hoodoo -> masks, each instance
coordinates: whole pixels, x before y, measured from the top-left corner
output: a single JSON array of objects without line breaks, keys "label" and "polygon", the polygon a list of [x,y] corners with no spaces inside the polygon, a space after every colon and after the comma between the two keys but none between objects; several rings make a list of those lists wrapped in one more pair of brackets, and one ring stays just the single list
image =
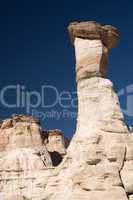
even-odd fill
[{"label": "hoodoo", "polygon": [[133,170],[133,135],[129,134],[127,127],[124,122],[124,118],[120,108],[120,104],[112,83],[109,79],[106,79],[108,59],[108,55],[112,48],[116,47],[120,36],[118,31],[115,27],[107,25],[102,25],[98,23],[90,21],[91,22],[76,22],[69,24],[68,29],[71,40],[75,48],[76,62],[76,75],[78,99],[78,115],[76,131],[68,149],[67,154],[61,165],[57,169],[55,176],[50,179],[46,188],[46,197],[50,200],[58,200],[62,199],[69,200],[102,200],[125,200],[132,199],[133,189],[132,190],[133,178],[132,174]]},{"label": "hoodoo", "polygon": [[[124,122],[124,118],[122,113],[117,95],[110,80],[106,79],[108,59],[108,55],[111,49],[117,46],[119,38],[118,30],[114,26],[104,25],[92,21],[88,22],[76,22],[69,24],[68,29],[71,40],[75,47],[76,63],[76,73],[78,100],[78,115],[76,131],[67,150],[68,141],[64,138],[63,134],[60,130],[44,131],[41,129],[38,120],[28,117],[16,116],[3,122],[0,131],[0,193],[4,195],[4,199],[11,200],[25,199],[34,200],[112,200],[133,200],[133,134],[129,134],[128,128]],[[60,156],[61,160],[57,160],[57,154]]]}]

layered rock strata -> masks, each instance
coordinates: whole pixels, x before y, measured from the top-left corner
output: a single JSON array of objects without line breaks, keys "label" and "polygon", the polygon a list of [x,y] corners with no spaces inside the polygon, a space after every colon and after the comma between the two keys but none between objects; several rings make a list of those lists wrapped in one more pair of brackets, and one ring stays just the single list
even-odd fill
[{"label": "layered rock strata", "polygon": [[[39,120],[30,116],[17,115],[13,115],[12,117],[3,121],[1,125],[0,134],[0,194],[3,199],[40,199],[43,195],[45,186],[48,182],[48,178],[52,175],[52,173],[54,166],[53,160],[55,160],[58,165],[62,159],[62,151],[65,155],[66,150],[65,149],[65,145],[63,142],[64,137],[60,130],[55,130],[56,134],[62,136],[56,141],[54,135],[52,139],[52,136],[50,133],[54,132],[54,130],[49,131],[45,131],[41,128]],[[54,149],[58,155],[58,157],[52,153]],[[47,138],[51,138],[48,142]]]},{"label": "layered rock strata", "polygon": [[76,61],[77,93],[78,91],[78,110],[77,129],[68,149],[67,154],[60,166],[56,169],[55,176],[50,179],[45,190],[45,198],[51,200],[58,200],[62,199],[69,200],[102,200],[100,199],[109,200],[125,200],[132,199],[133,189],[133,177],[132,179],[133,165],[132,157],[133,153],[133,135],[129,134],[128,129],[124,122],[124,118],[120,108],[119,101],[114,89],[111,81],[105,78],[107,69],[108,57],[110,50],[116,46],[119,38],[119,34],[116,28],[108,25],[103,26],[95,22],[85,22],[77,23],[77,22],[69,25],[68,29],[73,43],[75,47]]}]

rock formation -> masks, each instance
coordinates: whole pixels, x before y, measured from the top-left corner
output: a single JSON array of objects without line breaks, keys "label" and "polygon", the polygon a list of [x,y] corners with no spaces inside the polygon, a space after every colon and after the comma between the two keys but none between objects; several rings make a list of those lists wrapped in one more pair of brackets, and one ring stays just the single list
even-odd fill
[{"label": "rock formation", "polygon": [[[44,131],[40,126],[39,120],[30,116],[17,115],[13,115],[11,118],[4,120],[1,125],[0,136],[0,192],[4,195],[3,199],[17,199],[15,200],[24,199],[39,199],[42,195],[49,176],[51,176],[54,165],[53,161],[55,160],[58,165],[62,160],[62,159],[66,152],[65,147],[65,143],[63,140],[64,137],[62,132],[58,130]],[[55,139],[55,135],[51,136],[55,131],[56,135],[61,135],[59,138]],[[55,151],[58,156],[53,155],[53,151]]]},{"label": "rock formation", "polygon": [[106,78],[108,59],[108,55],[111,49],[116,47],[119,38],[119,34],[116,28],[108,25],[101,25],[95,22],[74,22],[69,25],[68,29],[73,45],[74,43],[76,58],[76,70],[78,101],[78,115],[76,132],[72,139],[70,145],[66,151],[67,141],[60,130],[48,131],[42,130],[38,121],[32,117],[14,116],[1,124],[0,139],[0,190],[6,199],[58,200],[102,200],[133,200],[133,135],[129,133],[128,129],[124,122],[124,118],[120,108],[119,100],[113,88],[112,82]]},{"label": "rock formation", "polygon": [[132,145],[133,135],[129,134],[127,127],[124,122],[123,114],[121,112],[118,98],[114,90],[111,81],[105,78],[107,69],[108,58],[108,54],[112,48],[114,48],[118,42],[119,36],[117,29],[111,26],[103,26],[95,22],[85,22],[77,23],[77,22],[69,25],[68,29],[70,34],[71,39],[75,47],[76,61],[76,70],[78,99],[78,110],[77,129],[68,149],[67,154],[60,166],[56,170],[55,176],[50,179],[46,188],[45,197],[50,200],[58,200],[62,199],[69,200],[102,200],[100,199],[109,200],[126,200],[132,198],[133,190],[132,184],[133,182],[132,174],[133,166],[132,152],[133,148]]}]

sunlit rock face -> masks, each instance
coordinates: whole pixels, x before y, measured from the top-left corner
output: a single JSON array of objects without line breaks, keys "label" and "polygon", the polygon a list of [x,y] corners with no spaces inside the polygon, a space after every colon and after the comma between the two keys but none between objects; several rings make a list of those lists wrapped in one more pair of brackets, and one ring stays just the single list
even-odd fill
[{"label": "sunlit rock face", "polygon": [[108,49],[104,46],[100,40],[92,40],[79,38],[75,38],[74,45],[75,45],[76,57],[76,65],[77,77],[77,81],[83,79],[96,76],[103,76],[103,78],[106,74],[106,67],[108,60]]},{"label": "sunlit rock face", "polygon": [[27,198],[21,195],[11,195],[13,196],[9,196],[5,199],[8,200],[29,200]]},{"label": "sunlit rock face", "polygon": [[[55,136],[49,135],[49,131],[45,131],[41,128],[40,123],[37,119],[30,116],[16,115],[10,118],[3,121],[1,125],[0,134],[0,195],[5,199],[17,199],[15,200],[24,199],[41,199],[43,195],[45,188],[49,178],[53,174],[54,165],[53,160],[57,159],[56,160],[56,166],[62,161],[62,152],[65,156],[66,151],[65,148],[65,144],[63,139],[64,137],[63,133],[60,131],[61,135],[59,139],[55,139]],[[58,157],[51,153],[56,150]],[[47,146],[51,146],[50,150]],[[50,137],[49,142],[47,139]]]}]

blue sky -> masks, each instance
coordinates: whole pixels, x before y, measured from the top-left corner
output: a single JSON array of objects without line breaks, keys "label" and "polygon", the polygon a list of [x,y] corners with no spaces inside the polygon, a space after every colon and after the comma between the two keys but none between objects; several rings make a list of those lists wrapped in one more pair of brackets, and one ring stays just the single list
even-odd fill
[{"label": "blue sky", "polygon": [[[61,0],[55,1],[41,0],[5,1],[0,2],[0,92],[7,86],[14,86],[19,85],[24,86],[22,90],[30,92],[35,91],[41,93],[41,89],[42,85],[51,85],[58,90],[59,94],[63,91],[69,91],[71,95],[76,90],[75,73],[75,65],[74,50],[71,44],[67,31],[67,26],[71,21],[94,20],[104,24],[110,24],[118,27],[121,34],[121,39],[118,47],[111,52],[108,77],[113,81],[117,91],[123,90],[120,99],[121,105],[125,110],[128,93],[126,89],[129,85],[133,84],[133,61],[132,57],[133,47],[133,13],[132,11],[133,5],[132,1],[114,0],[107,1],[101,0],[95,0],[91,1],[85,0],[79,1],[75,0],[71,1]],[[47,117],[42,122],[44,128],[50,129],[57,128],[61,129],[70,137],[74,133],[76,124],[76,117],[62,117],[58,120],[54,118],[50,118],[47,113]],[[5,107],[0,101],[0,118],[5,118],[9,116],[13,113],[21,113],[26,114],[26,107],[10,108]],[[15,101],[16,97],[15,90],[10,90],[6,95],[6,100],[12,105]],[[53,102],[55,97],[54,91],[47,91],[45,96],[46,104],[49,104]],[[45,108],[39,105],[36,109],[36,114],[39,112],[44,113],[49,112],[51,109]],[[58,102],[52,109],[58,112],[58,113],[62,112],[62,108]],[[125,115],[128,124],[133,124],[132,110],[130,116]],[[67,110],[69,114],[77,111],[77,109],[70,106],[70,100]],[[133,95],[132,86],[129,94]],[[36,101],[33,97],[32,104]],[[131,100],[132,109],[133,110],[132,98]]]}]

